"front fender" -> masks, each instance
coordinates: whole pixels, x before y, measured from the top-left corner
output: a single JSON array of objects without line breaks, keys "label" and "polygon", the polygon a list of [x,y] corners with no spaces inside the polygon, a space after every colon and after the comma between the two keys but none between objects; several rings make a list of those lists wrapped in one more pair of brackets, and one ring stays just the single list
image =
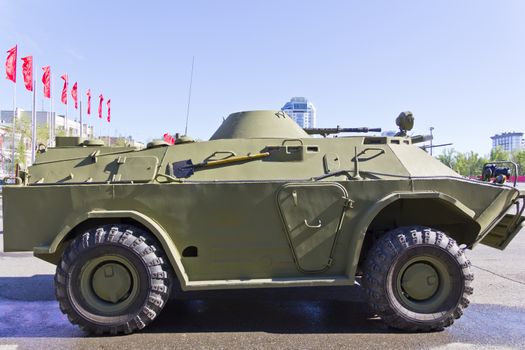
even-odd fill
[{"label": "front fender", "polygon": [[460,201],[453,197],[444,193],[431,191],[425,191],[421,192],[394,192],[382,198],[374,203],[357,222],[354,229],[354,235],[352,235],[352,241],[350,246],[355,248],[354,253],[349,255],[349,261],[347,262],[346,273],[351,279],[355,274],[359,260],[362,247],[366,233],[370,225],[379,213],[389,205],[397,201],[407,199],[432,199],[444,201],[453,207],[459,212],[474,221],[476,213]]},{"label": "front fender", "polygon": [[137,211],[119,210],[110,211],[104,210],[95,210],[83,215],[79,217],[70,225],[65,226],[59,233],[48,247],[38,247],[34,248],[34,255],[40,257],[49,254],[54,254],[67,236],[75,227],[91,219],[126,218],[133,220],[141,224],[149,230],[154,235],[161,245],[172,266],[174,271],[177,276],[184,291],[188,282],[188,278],[181,261],[180,255],[169,235],[163,227],[151,218]]}]

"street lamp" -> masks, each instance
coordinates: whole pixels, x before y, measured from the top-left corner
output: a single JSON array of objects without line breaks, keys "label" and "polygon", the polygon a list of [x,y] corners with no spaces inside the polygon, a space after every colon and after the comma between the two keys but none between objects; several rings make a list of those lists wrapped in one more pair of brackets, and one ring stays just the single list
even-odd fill
[{"label": "street lamp", "polygon": [[430,137],[431,135],[430,142],[430,153],[432,157],[433,154],[433,146],[432,148],[433,140],[433,133],[434,127],[431,127],[429,128],[430,132]]}]

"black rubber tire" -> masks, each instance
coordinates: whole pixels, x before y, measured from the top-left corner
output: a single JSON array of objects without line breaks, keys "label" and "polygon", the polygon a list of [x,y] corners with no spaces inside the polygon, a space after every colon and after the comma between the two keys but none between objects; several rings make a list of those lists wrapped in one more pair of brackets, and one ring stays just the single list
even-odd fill
[{"label": "black rubber tire", "polygon": [[[156,318],[168,300],[171,288],[170,268],[162,257],[162,250],[155,241],[145,232],[137,228],[121,225],[114,225],[101,227],[83,234],[74,239],[64,252],[56,270],[55,279],[55,292],[61,311],[68,316],[70,322],[77,325],[86,332],[99,335],[106,334],[128,334],[145,327]],[[137,282],[137,292],[130,304],[116,314],[107,314],[93,307],[83,293],[80,282],[82,268],[94,259],[102,258],[108,254],[124,259],[136,270]]]},{"label": "black rubber tire", "polygon": [[[455,241],[442,232],[426,227],[418,226],[414,227],[401,227],[388,232],[375,243],[367,255],[364,265],[363,286],[371,309],[390,327],[406,331],[414,331],[425,332],[442,330],[450,325],[463,314],[463,309],[469,305],[469,296],[473,291],[471,284],[474,277],[470,269],[470,262]],[[428,257],[439,260],[447,269],[452,286],[450,291],[445,294],[446,298],[438,308],[424,312],[407,306],[395,285],[401,268],[410,259],[419,256]]]}]

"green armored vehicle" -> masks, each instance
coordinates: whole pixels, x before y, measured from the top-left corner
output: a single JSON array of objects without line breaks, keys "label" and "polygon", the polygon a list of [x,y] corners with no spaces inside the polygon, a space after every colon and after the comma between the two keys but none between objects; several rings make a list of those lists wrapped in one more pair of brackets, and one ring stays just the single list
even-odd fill
[{"label": "green armored vehicle", "polygon": [[463,178],[431,156],[414,143],[425,138],[405,136],[413,121],[404,113],[397,119],[402,131],[395,137],[363,136],[324,138],[309,135],[347,131],[338,129],[304,130],[282,111],[252,111],[232,114],[222,124],[208,142],[194,142],[186,138],[173,145],[155,141],[142,150],[125,147],[106,147],[99,143],[72,138],[58,138],[54,148],[40,149],[35,163],[3,189],[4,251],[33,251],[35,256],[57,265],[55,280],[56,295],[61,309],[74,324],[89,332],[100,334],[130,333],[144,327],[156,318],[172,295],[181,291],[304,286],[350,286],[358,282],[364,287],[371,309],[390,326],[409,331],[437,331],[452,324],[468,305],[473,275],[464,251],[482,243],[503,250],[524,224],[522,200],[525,194],[514,187]]}]

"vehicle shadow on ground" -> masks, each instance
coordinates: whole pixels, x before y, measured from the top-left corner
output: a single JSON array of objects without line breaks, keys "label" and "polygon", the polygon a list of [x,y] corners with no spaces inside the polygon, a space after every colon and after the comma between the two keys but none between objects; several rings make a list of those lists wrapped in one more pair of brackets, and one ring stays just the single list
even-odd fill
[{"label": "vehicle shadow on ground", "polygon": [[146,329],[145,333],[192,332],[260,332],[297,334],[326,333],[395,333],[398,332],[385,326],[379,318],[375,317],[369,312],[360,288],[354,287],[322,287],[318,288],[288,288],[249,290],[236,290],[197,292],[186,293],[182,298],[169,301],[159,318]]},{"label": "vehicle shadow on ground", "polygon": [[[392,333],[397,331],[388,328],[377,318],[373,318],[368,311],[360,287],[322,287],[320,288],[292,288],[187,292],[178,295],[176,299],[170,300],[158,318],[142,332],[147,333],[233,332],[245,332],[258,331],[278,333],[376,333],[380,332]],[[86,336],[77,327],[70,324],[67,319],[60,311],[54,295],[53,275],[36,275],[29,277],[0,277],[0,321],[0,338],[11,337],[71,337]]]},{"label": "vehicle shadow on ground", "polygon": [[[283,288],[273,289],[212,291],[183,293],[174,300],[170,300],[158,318],[140,333],[147,335],[176,333],[262,332],[280,334],[388,334],[403,333],[387,327],[379,318],[370,314],[364,300],[362,289],[358,287],[321,287],[317,288]],[[53,275],[36,275],[31,277],[0,277],[0,338],[84,338],[89,336],[70,323],[60,311],[54,295]],[[438,343],[461,342],[467,343],[508,344],[509,339],[522,339],[525,328],[525,308],[488,304],[473,304],[466,311],[465,315],[445,332],[428,334]]]},{"label": "vehicle shadow on ground", "polygon": [[0,277],[0,298],[21,301],[56,301],[54,291],[54,275],[34,275],[29,277]]}]

